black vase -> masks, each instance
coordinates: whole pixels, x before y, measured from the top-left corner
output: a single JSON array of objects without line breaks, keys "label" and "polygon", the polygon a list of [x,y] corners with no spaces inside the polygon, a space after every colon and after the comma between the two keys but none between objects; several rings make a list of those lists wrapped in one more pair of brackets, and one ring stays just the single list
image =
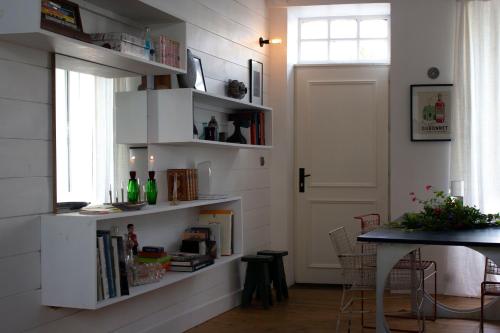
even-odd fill
[{"label": "black vase", "polygon": [[241,124],[237,121],[235,121],[234,124],[235,130],[232,136],[229,137],[226,141],[226,142],[235,143],[245,144],[248,142],[247,141],[241,132]]}]

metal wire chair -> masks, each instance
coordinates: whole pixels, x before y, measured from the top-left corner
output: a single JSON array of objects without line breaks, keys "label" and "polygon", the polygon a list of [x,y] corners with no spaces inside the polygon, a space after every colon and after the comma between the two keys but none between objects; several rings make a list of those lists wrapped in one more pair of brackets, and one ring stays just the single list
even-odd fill
[{"label": "metal wire chair", "polygon": [[480,324],[480,333],[484,332],[484,299],[486,295],[493,296],[500,296],[500,282],[490,280],[492,276],[500,276],[500,267],[494,263],[491,259],[487,258],[486,257],[484,276],[483,282],[481,284],[481,301]]},{"label": "metal wire chair", "polygon": [[[342,294],[340,307],[336,325],[336,332],[339,332],[342,317],[345,313],[349,315],[348,324],[348,332],[351,332],[352,316],[353,313],[360,313],[363,319],[365,311],[363,305],[361,310],[352,310],[352,306],[357,300],[363,302],[369,298],[364,296],[364,291],[375,291],[376,287],[376,254],[370,253],[363,253],[359,250],[351,243],[344,227],[340,227],[329,232],[330,239],[338,257],[342,271]],[[423,316],[423,297],[417,293],[417,316],[419,328],[419,332],[423,332],[425,326],[425,320]],[[391,275],[388,280],[390,282],[397,282],[400,277]],[[416,290],[421,290],[421,283],[419,287],[418,282],[422,280],[418,277],[417,281]],[[356,297],[355,292],[361,292],[361,297]],[[398,330],[401,331],[409,331],[407,330]]]},{"label": "metal wire chair", "polygon": [[[425,293],[425,281],[434,276],[433,300],[433,315],[431,320],[436,320],[437,314],[437,262],[430,260],[422,260],[420,248],[408,254],[395,265],[391,276],[395,279],[390,286],[394,288],[393,290],[407,290],[407,285],[411,285],[412,271],[416,270],[421,273],[422,281],[422,287]],[[380,214],[375,214],[374,213],[353,217],[361,224],[360,235],[376,229],[380,228]],[[371,243],[361,245],[362,249],[367,252],[376,254],[376,244]]]}]

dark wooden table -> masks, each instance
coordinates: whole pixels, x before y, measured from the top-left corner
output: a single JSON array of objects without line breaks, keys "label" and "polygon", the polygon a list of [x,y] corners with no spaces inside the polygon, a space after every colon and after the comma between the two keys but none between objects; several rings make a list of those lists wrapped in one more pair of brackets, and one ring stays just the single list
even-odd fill
[{"label": "dark wooden table", "polygon": [[[386,279],[392,268],[400,259],[410,252],[425,245],[454,246],[465,246],[477,251],[492,259],[492,260],[500,264],[500,228],[489,228],[473,230],[455,231],[406,231],[401,229],[391,228],[381,228],[356,237],[358,241],[377,243],[377,275],[376,302],[377,306],[376,311],[376,332],[381,333],[385,333],[390,332],[385,320],[383,305],[384,287]],[[438,316],[449,318],[462,318],[477,319],[479,316],[479,309],[463,310],[455,310],[438,303]],[[500,306],[493,300],[485,310],[485,317],[498,320],[500,316]]]}]

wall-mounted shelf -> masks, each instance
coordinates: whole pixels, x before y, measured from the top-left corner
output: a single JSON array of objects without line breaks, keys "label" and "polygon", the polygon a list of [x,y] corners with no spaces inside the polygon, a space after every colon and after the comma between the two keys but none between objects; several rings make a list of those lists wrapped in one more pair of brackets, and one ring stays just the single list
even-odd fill
[{"label": "wall-mounted shelf", "polygon": [[[97,309],[127,300],[145,293],[174,284],[226,265],[235,264],[243,254],[243,226],[241,197],[231,197],[226,199],[183,202],[176,206],[166,203],[146,207],[142,210],[102,215],[83,215],[75,213],[42,216],[42,235],[41,250],[42,272],[42,305],[86,309]],[[182,231],[188,227],[197,224],[199,211],[203,208],[232,210],[234,215],[233,228],[233,255],[220,257],[213,265],[192,273],[174,272],[167,272],[161,281],[130,288],[129,295],[97,301],[97,269],[96,230],[108,230],[114,226],[118,227],[121,234],[125,234],[127,223],[134,223],[140,246],[153,245],[164,246],[167,251],[178,250]]]},{"label": "wall-mounted shelf", "polygon": [[[158,90],[148,91],[148,143],[153,144],[196,145],[238,149],[242,148],[249,149],[272,149],[272,132],[273,120],[271,108],[246,102],[193,89],[171,89],[169,90]],[[246,111],[263,112],[265,119],[265,145],[242,144],[203,140],[193,138],[193,124],[201,135],[203,121],[208,123],[211,116],[216,116],[220,128],[226,126],[226,138],[233,134],[233,126],[228,124],[228,115]],[[251,142],[249,137],[246,142]]]},{"label": "wall-mounted shelf", "polygon": [[[181,68],[177,68],[153,61],[146,60],[136,56],[112,50],[54,33],[40,28],[41,1],[25,0],[7,0],[0,3],[0,40],[22,45],[28,47],[61,54],[98,64],[108,66],[143,75],[157,75],[185,73],[185,61],[184,57],[185,43],[185,23],[177,19],[174,21],[170,20],[168,24],[174,24],[173,33],[173,38],[177,38],[181,44]],[[169,15],[144,4],[140,1],[134,0],[127,0],[127,2],[141,8],[138,15],[145,20],[150,16],[158,20],[163,16],[173,18]],[[120,1],[112,0],[107,0],[102,3],[112,8],[120,5]],[[85,33],[89,31],[83,21]],[[169,30],[162,27],[161,32]],[[140,13],[148,14],[143,18]],[[99,0],[93,3],[101,5]],[[131,15],[130,9],[125,11]]]}]

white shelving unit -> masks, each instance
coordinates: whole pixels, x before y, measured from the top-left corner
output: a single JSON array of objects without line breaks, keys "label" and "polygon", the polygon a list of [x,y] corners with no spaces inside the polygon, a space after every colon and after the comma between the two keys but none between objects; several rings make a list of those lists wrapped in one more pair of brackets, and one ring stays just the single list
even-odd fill
[{"label": "white shelving unit", "polygon": [[[179,41],[181,45],[181,68],[177,68],[131,55],[108,49],[49,31],[40,28],[41,12],[41,0],[1,0],[0,5],[0,40],[22,45],[33,48],[65,55],[143,75],[159,75],[185,73],[185,65],[186,31],[185,22],[170,15],[136,0],[110,0],[100,1],[94,0],[88,1],[107,11],[118,10],[120,14],[127,15],[128,19],[138,22],[164,22],[158,26],[158,31],[166,34]],[[85,33],[85,23],[83,22]]]},{"label": "white shelving unit", "polygon": [[[257,105],[227,97],[191,89],[171,89],[169,90],[156,90],[148,91],[148,143],[153,144],[198,145],[205,145],[213,147],[227,148],[272,149],[272,128],[273,124],[272,109],[265,106]],[[198,124],[198,133],[202,132],[201,122],[208,122],[211,116],[215,114],[220,126],[227,122],[227,115],[245,111],[263,111],[265,116],[265,145],[238,144],[225,142],[202,140],[193,138],[193,124]],[[226,138],[233,134],[233,126],[227,126]]]},{"label": "white shelving unit", "polygon": [[[42,272],[42,305],[86,309],[97,309],[126,300],[157,289],[165,287],[232,263],[238,260],[243,255],[243,226],[241,197],[231,197],[226,199],[184,202],[176,206],[166,203],[146,207],[142,210],[102,215],[83,215],[76,213],[42,216],[42,233],[41,250]],[[113,226],[119,227],[121,234],[125,234],[127,223],[133,223],[136,229],[140,245],[153,245],[164,246],[168,251],[177,250],[180,243],[180,235],[185,228],[197,224],[199,211],[204,208],[215,209],[230,209],[234,213],[233,236],[233,255],[217,259],[215,264],[193,273],[168,272],[160,282],[130,288],[130,294],[97,302],[97,271],[96,230],[108,230]]]}]

